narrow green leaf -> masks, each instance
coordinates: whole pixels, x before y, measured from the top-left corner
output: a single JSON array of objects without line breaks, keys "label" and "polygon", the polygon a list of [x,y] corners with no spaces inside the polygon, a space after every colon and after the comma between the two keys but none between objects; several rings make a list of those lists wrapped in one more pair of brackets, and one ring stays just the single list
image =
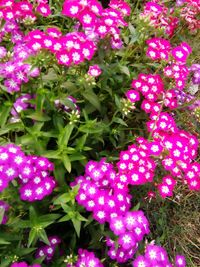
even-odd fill
[{"label": "narrow green leaf", "polygon": [[85,144],[86,140],[88,136],[88,134],[84,134],[83,136],[78,139],[77,138],[76,145],[76,150],[82,150]]},{"label": "narrow green leaf", "polygon": [[35,102],[36,100],[36,106],[35,110],[36,108],[36,113],[41,113],[43,112],[43,108],[45,100],[45,96],[44,91],[42,95],[40,91],[38,94],[37,92],[36,98]]},{"label": "narrow green leaf", "polygon": [[8,124],[4,127],[1,129],[0,130],[0,135],[6,134],[7,133],[11,131],[22,131],[24,128],[23,124],[20,122],[16,122],[18,123],[12,123]]},{"label": "narrow green leaf", "polygon": [[64,216],[58,221],[60,222],[69,221],[71,218],[68,214]]},{"label": "narrow green leaf", "polygon": [[29,233],[28,244],[27,246],[30,247],[33,242],[37,237],[37,232],[35,228],[32,228]]},{"label": "narrow green leaf", "polygon": [[135,211],[139,210],[140,206],[140,202],[138,202],[137,205],[136,205],[130,210]]},{"label": "narrow green leaf", "polygon": [[71,207],[65,204],[61,203],[61,205],[63,209],[66,213],[72,212],[73,210]]},{"label": "narrow green leaf", "polygon": [[0,126],[3,127],[5,125],[9,115],[11,108],[11,107],[6,105],[6,103],[3,103],[5,104],[1,107],[0,114]]},{"label": "narrow green leaf", "polygon": [[87,222],[88,220],[79,213],[77,211],[76,219],[80,220],[78,221],[83,221]]},{"label": "narrow green leaf", "polygon": [[31,224],[34,226],[37,224],[38,220],[38,216],[36,212],[34,207],[32,206],[30,206],[29,211],[29,216]]},{"label": "narrow green leaf", "polygon": [[0,225],[2,223],[5,211],[5,209],[4,208],[0,208]]},{"label": "narrow green leaf", "polygon": [[40,216],[38,221],[41,222],[52,222],[59,218],[61,215],[59,214],[54,214],[56,213],[52,214],[47,214]]},{"label": "narrow green leaf", "polygon": [[55,205],[60,205],[62,202],[63,204],[69,202],[71,199],[71,197],[69,193],[65,193],[61,195],[52,203]]},{"label": "narrow green leaf", "polygon": [[88,100],[97,110],[101,111],[101,105],[99,99],[99,97],[91,90],[83,93],[84,98]]},{"label": "narrow green leaf", "polygon": [[67,147],[70,137],[74,128],[74,125],[72,124],[68,124],[62,131],[60,135],[59,134],[58,142],[58,146],[61,147]]},{"label": "narrow green leaf", "polygon": [[50,158],[55,159],[60,159],[60,152],[57,150],[49,150],[42,154],[42,156],[52,159]]},{"label": "narrow green leaf", "polygon": [[130,76],[130,72],[127,66],[120,66],[120,71],[127,75],[129,78]]},{"label": "narrow green leaf", "polygon": [[12,243],[2,238],[0,238],[0,245],[4,245]]},{"label": "narrow green leaf", "polygon": [[51,118],[45,114],[44,113],[34,112],[28,115],[25,116],[28,118],[30,118],[34,120],[44,122],[42,121],[47,121],[51,120]]},{"label": "narrow green leaf", "polygon": [[45,230],[43,229],[39,231],[38,234],[41,239],[45,244],[50,245],[50,243],[48,239],[48,237]]},{"label": "narrow green leaf", "polygon": [[21,221],[17,221],[16,224],[13,225],[17,228],[27,228],[31,227],[31,222],[28,220],[19,220]]},{"label": "narrow green leaf", "polygon": [[77,220],[79,219],[73,218],[72,221],[74,227],[78,237],[80,237],[81,223],[81,221]]},{"label": "narrow green leaf", "polygon": [[61,158],[64,165],[66,169],[70,174],[71,171],[71,163],[70,158],[66,155],[62,155]]},{"label": "narrow green leaf", "polygon": [[37,249],[38,248],[16,248],[18,249],[14,250],[15,254],[21,257],[30,253],[31,253]]},{"label": "narrow green leaf", "polygon": [[124,126],[128,126],[121,118],[117,118],[117,117],[113,119],[113,122],[115,122]]},{"label": "narrow green leaf", "polygon": [[70,154],[69,158],[71,162],[74,161],[84,160],[86,157],[83,155],[79,153],[75,153],[71,155]]}]

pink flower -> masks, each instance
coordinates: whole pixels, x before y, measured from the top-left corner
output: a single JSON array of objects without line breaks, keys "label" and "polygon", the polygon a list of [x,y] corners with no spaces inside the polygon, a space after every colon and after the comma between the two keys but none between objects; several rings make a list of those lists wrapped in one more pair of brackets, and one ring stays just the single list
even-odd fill
[{"label": "pink flower", "polygon": [[88,71],[88,75],[95,77],[98,77],[102,72],[102,71],[98,65],[92,65],[94,66],[90,66]]},{"label": "pink flower", "polygon": [[177,255],[175,259],[175,261],[176,267],[185,267],[186,266],[186,262],[185,257],[181,255]]},{"label": "pink flower", "polygon": [[51,11],[49,5],[44,3],[41,3],[37,6],[36,11],[45,17],[49,17],[47,16],[51,15]]},{"label": "pink flower", "polygon": [[72,2],[66,1],[65,0],[63,7],[62,14],[63,14],[70,17],[75,18],[77,18],[78,17],[80,12],[82,8],[80,4],[75,2],[76,1],[70,1]]},{"label": "pink flower", "polygon": [[171,54],[172,52],[172,55],[177,62],[183,62],[183,64],[186,60],[188,55],[188,53],[182,46],[178,46],[174,48],[173,47]]},{"label": "pink flower", "polygon": [[134,103],[135,102],[140,100],[140,95],[138,91],[134,90],[130,90],[126,92],[126,96],[130,101]]},{"label": "pink flower", "polygon": [[170,197],[174,194],[173,193],[169,185],[165,183],[161,183],[163,184],[159,184],[158,187],[159,192],[162,198]]}]

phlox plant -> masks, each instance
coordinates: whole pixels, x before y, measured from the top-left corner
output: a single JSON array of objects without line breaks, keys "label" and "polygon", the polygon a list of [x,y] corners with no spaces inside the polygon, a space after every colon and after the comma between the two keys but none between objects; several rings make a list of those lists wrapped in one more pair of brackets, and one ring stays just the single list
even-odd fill
[{"label": "phlox plant", "polygon": [[[187,225],[192,225],[194,238],[199,235],[194,231],[198,226],[191,221],[199,212],[198,208],[200,187],[199,130],[200,107],[199,100],[200,68],[198,42],[200,4],[198,0],[166,1],[159,0],[147,1],[110,0],[102,3],[97,0],[24,0],[0,0],[0,220],[0,267],[101,267],[105,266],[162,267],[197,267],[200,262],[198,252],[189,253],[194,241],[186,239],[183,230],[174,223],[176,216]],[[194,199],[196,210],[192,210],[185,204],[190,198]],[[177,243],[177,230],[179,234]],[[196,244],[197,251],[200,246]]]}]

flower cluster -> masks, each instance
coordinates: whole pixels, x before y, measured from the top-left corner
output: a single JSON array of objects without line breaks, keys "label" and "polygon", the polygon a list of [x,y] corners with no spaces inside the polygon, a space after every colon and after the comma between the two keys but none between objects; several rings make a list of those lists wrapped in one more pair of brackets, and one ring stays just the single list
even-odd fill
[{"label": "flower cluster", "polygon": [[50,28],[45,32],[38,30],[34,30],[29,32],[26,36],[25,40],[27,45],[29,49],[31,49],[32,53],[35,54],[42,50],[47,50],[55,56],[59,64],[66,66],[69,66],[73,64],[79,64],[86,59],[91,60],[97,48],[95,43],[87,38],[85,34],[81,32],[77,32],[67,33],[66,35],[62,35],[60,31],[53,27],[54,28]]},{"label": "flower cluster", "polygon": [[16,262],[10,265],[12,266],[9,267],[41,267],[41,265],[39,264],[28,265],[26,262]]},{"label": "flower cluster", "polygon": [[189,73],[189,70],[186,65],[186,61],[191,52],[191,48],[186,42],[182,42],[179,46],[173,47],[172,49],[169,41],[162,38],[154,38],[147,40],[148,47],[147,52],[147,56],[151,58],[153,60],[165,60],[170,63],[164,69],[164,75],[175,80],[175,86],[180,89],[183,89]]},{"label": "flower cluster", "polygon": [[148,57],[149,57],[153,60],[168,60],[169,58],[169,54],[171,50],[171,45],[169,41],[165,39],[161,38],[157,38],[153,37],[155,38],[149,39],[145,42],[148,44],[148,48],[146,53]]},{"label": "flower cluster", "polygon": [[1,14],[0,18],[1,20],[3,19],[7,22],[15,22],[27,24],[32,24],[36,19],[36,13],[38,13],[44,17],[48,17],[51,13],[50,6],[49,8],[48,0],[36,0],[34,1],[34,5],[29,2],[31,1],[17,1],[17,2],[13,0],[1,0],[0,3],[1,10]]},{"label": "flower cluster", "polygon": [[[150,170],[154,168],[152,161],[145,160],[143,154],[143,162],[140,162],[141,165],[135,163],[135,169],[133,161],[137,161],[137,158],[142,157],[132,145],[130,149],[130,154],[121,152],[121,156],[124,160],[117,164],[119,171],[117,174],[112,163],[106,163],[104,158],[99,162],[89,161],[85,168],[85,176],[77,177],[75,181],[70,186],[74,186],[78,183],[80,187],[76,198],[77,202],[93,213],[93,218],[100,223],[108,222],[113,233],[118,236],[118,242],[119,246],[116,252],[114,241],[110,240],[106,243],[110,248],[108,253],[111,258],[115,259],[119,262],[125,262],[133,256],[138,246],[138,243],[143,239],[144,235],[149,233],[148,222],[142,211],[133,212],[129,212],[131,196],[129,194],[128,184],[140,184],[149,181],[152,175]],[[129,160],[129,167],[132,172],[126,173],[121,165],[126,164],[128,165]],[[143,174],[148,169],[150,173]],[[142,148],[140,152],[142,153]]]},{"label": "flower cluster", "polygon": [[[98,1],[94,0],[85,4],[83,1],[68,1],[64,3],[63,12],[67,14],[66,9],[70,12],[74,13],[77,6],[81,7],[80,17],[82,22],[87,24],[90,19],[91,12],[97,19],[96,24],[85,27],[85,33],[76,31],[64,35],[55,27],[49,27],[45,32],[38,30],[29,31],[25,37],[23,33],[20,29],[20,23],[29,21],[33,22],[37,19],[33,12],[33,5],[28,2],[2,1],[0,4],[2,6],[0,19],[5,20],[1,30],[0,40],[7,40],[7,36],[10,36],[11,42],[15,44],[13,48],[12,56],[6,52],[5,47],[0,46],[0,59],[4,61],[0,66],[0,74],[4,79],[4,85],[8,92],[12,93],[20,90],[22,83],[27,83],[30,77],[35,77],[39,75],[39,68],[32,69],[31,65],[23,62],[29,57],[35,55],[40,51],[48,51],[56,57],[58,64],[69,66],[79,64],[85,60],[91,60],[97,49],[97,44],[100,39],[111,36],[112,47],[117,48],[121,46],[122,42],[120,38],[120,33],[119,26],[125,26],[126,24],[122,16],[129,15],[130,11],[128,4],[122,1],[112,1],[109,8],[104,10]],[[47,1],[37,1],[34,5],[36,11],[40,13],[44,16],[49,16],[50,10]],[[90,75],[96,76],[100,74],[100,70],[92,69],[88,71]],[[98,39],[93,37],[97,35]]]},{"label": "flower cluster", "polygon": [[191,51],[191,47],[185,42],[182,42],[180,45],[173,48],[171,48],[171,45],[169,41],[165,39],[161,38],[157,38],[155,37],[151,39],[149,39],[145,42],[148,44],[147,55],[149,57],[153,60],[161,59],[164,60],[168,60],[170,55],[176,63],[179,64],[183,64],[186,62],[187,58],[190,54],[192,50]]},{"label": "flower cluster", "polygon": [[[39,69],[36,67],[32,68],[32,64],[24,63],[24,60],[28,58],[31,54],[31,52],[21,40],[19,40],[17,44],[14,45],[13,49],[12,56],[8,55],[8,58],[4,60],[4,58],[2,60],[6,61],[1,63],[0,64],[0,74],[4,79],[4,85],[6,89],[9,93],[20,91],[21,86],[23,83],[27,83],[31,77],[37,77],[39,74]],[[6,55],[5,53],[4,46],[0,47],[0,54],[4,57],[6,57],[8,53],[6,51]],[[20,35],[23,40],[23,34],[22,36]]]},{"label": "flower cluster", "polygon": [[186,21],[191,32],[196,32],[199,28],[200,30],[200,21],[198,18],[198,17],[200,13],[200,4],[199,0],[183,0],[178,2],[178,6],[179,6],[183,7],[181,8],[180,17],[184,19]]},{"label": "flower cluster", "polygon": [[163,4],[159,4],[153,1],[149,2],[147,2],[144,6],[144,10],[142,14],[140,14],[141,18],[146,20],[147,18],[149,21],[150,25],[155,26],[153,27],[164,29],[165,33],[170,36],[172,36],[177,26],[179,21],[178,18],[173,15],[174,11],[173,9],[170,9]]},{"label": "flower cluster", "polygon": [[[197,155],[198,141],[196,137],[185,131],[178,128],[172,116],[162,110],[165,106],[171,109],[176,107],[181,96],[176,90],[172,89],[164,91],[164,83],[159,75],[145,74],[139,74],[138,79],[132,80],[132,86],[134,90],[129,90],[126,94],[127,98],[134,103],[140,99],[140,92],[145,99],[142,102],[141,107],[145,112],[149,114],[150,119],[147,123],[147,128],[153,140],[147,140],[143,138],[138,138],[138,142],[144,151],[142,153],[151,160],[153,160],[153,166],[156,166],[158,161],[161,160],[160,164],[169,174],[163,178],[161,183],[158,185],[158,189],[162,197],[172,196],[174,187],[177,181],[173,178],[177,178],[188,185],[191,190],[200,190],[200,178],[198,174],[200,164],[194,161]],[[171,56],[176,60],[176,64],[172,64],[171,66],[167,66],[164,70],[165,76],[176,78],[177,87],[183,88],[188,72],[185,61],[191,50],[191,49],[187,43],[181,43],[181,45],[171,49],[169,41],[159,38],[154,38],[147,41],[149,48],[148,52],[151,56],[151,49],[158,59],[166,58],[170,55],[162,56],[163,52],[171,53]],[[118,163],[118,168],[124,171],[124,175],[126,174],[130,175],[129,165],[132,164],[134,172],[140,169],[133,164],[133,158],[126,152],[125,156],[127,161]],[[144,179],[146,173],[150,177],[149,181],[152,181],[154,174],[149,172],[145,169],[142,176]],[[188,98],[184,92],[179,91],[184,94],[184,100],[189,101],[192,97]],[[139,162],[143,162],[139,157],[137,153],[137,161]],[[139,149],[135,147],[136,154]],[[148,166],[145,161],[144,167]],[[138,180],[140,185],[141,183],[140,178]],[[173,75],[170,71],[174,71]]]},{"label": "flower cluster", "polygon": [[[146,247],[144,255],[139,255],[133,262],[133,267],[173,267],[174,265],[171,264],[168,257],[166,250],[162,247],[157,245],[149,244]],[[175,259],[175,266],[177,267],[184,267],[186,266],[186,262],[184,256],[180,255],[177,255]]]},{"label": "flower cluster", "polygon": [[50,236],[52,237],[48,237],[49,243],[51,244],[47,245],[43,245],[39,248],[38,249],[36,252],[36,258],[39,258],[45,256],[45,261],[47,262],[51,262],[55,253],[57,247],[61,242],[60,238],[57,236]]},{"label": "flower cluster", "polygon": [[80,187],[77,197],[76,198],[77,202],[88,210],[93,212],[93,218],[100,223],[110,222],[111,218],[123,215],[129,210],[130,206],[130,195],[128,195],[128,187],[124,184],[120,183],[119,177],[114,169],[114,166],[110,163],[106,163],[105,159],[102,159],[100,162],[90,161],[86,164],[85,169],[85,176],[77,177],[75,181],[70,186],[74,186],[79,183]]},{"label": "flower cluster", "polygon": [[[174,120],[168,113],[161,112],[159,116],[156,116],[151,120],[147,123],[148,130],[151,132],[154,139],[158,147],[161,147],[162,155],[161,153],[160,157],[163,161],[161,163],[165,170],[170,172],[172,176],[179,178],[185,183],[187,183],[191,190],[200,190],[200,178],[198,174],[198,170],[200,165],[196,162],[193,162],[197,155],[198,143],[198,139],[190,133],[183,130],[178,129]],[[168,193],[174,188],[170,184],[164,183],[163,192],[163,194]],[[192,176],[188,175],[191,169],[195,171]],[[174,186],[174,182],[171,179],[171,182]]]},{"label": "flower cluster", "polygon": [[6,215],[5,216],[5,212],[9,210],[9,205],[5,202],[1,200],[0,201],[0,213],[2,214],[3,211],[3,216],[1,222],[0,220],[0,224],[6,224],[6,223],[8,219]]},{"label": "flower cluster", "polygon": [[118,246],[116,250],[116,242],[115,242],[109,238],[107,238],[106,243],[109,248],[108,255],[109,255],[111,259],[115,260],[119,263],[123,263],[127,261],[132,258],[136,251],[138,247],[138,243],[142,240],[145,234],[149,234],[149,224],[147,219],[142,211],[129,211],[123,216],[119,216],[111,219],[110,223],[110,227],[116,236],[118,236],[117,243]]},{"label": "flower cluster", "polygon": [[96,0],[89,0],[83,1],[72,0],[68,1],[65,1],[63,7],[62,13],[67,16],[78,19],[82,26],[85,30],[85,32],[89,39],[94,40],[98,40],[106,37],[107,36],[111,36],[111,46],[114,48],[120,48],[122,44],[120,37],[120,32],[119,27],[128,25],[123,18],[125,16],[130,15],[130,8],[128,4],[122,0],[118,1],[114,0],[110,1],[109,8],[103,9],[100,3]]},{"label": "flower cluster", "polygon": [[[130,101],[134,103],[138,101],[140,98],[140,92],[144,97],[145,98],[142,102],[141,108],[147,113],[154,112],[155,114],[159,113],[159,112],[161,108],[161,104],[163,103],[163,105],[172,109],[176,107],[177,107],[177,102],[175,90],[173,89],[166,91],[165,92],[164,85],[164,84],[159,74],[146,74],[140,73],[142,74],[139,74],[138,78],[133,80],[132,83],[132,87],[134,90],[130,90],[126,92],[126,96]],[[155,101],[159,101],[158,100],[160,101],[156,103]]]},{"label": "flower cluster", "polygon": [[88,267],[92,267],[90,266],[99,267],[103,267],[103,265],[100,261],[95,255],[93,252],[89,252],[89,251],[83,249],[79,249],[78,252],[78,258],[76,263],[75,264],[71,264],[71,263],[66,265],[66,267],[83,267],[81,266]]},{"label": "flower cluster", "polygon": [[43,199],[47,195],[51,194],[55,186],[55,181],[50,175],[50,173],[53,169],[53,164],[47,159],[43,157],[33,156],[26,156],[21,149],[17,146],[13,144],[8,144],[8,145],[0,147],[0,171],[1,175],[0,180],[0,191],[2,191],[8,186],[9,182],[17,178],[20,185],[19,193],[22,200],[31,201],[29,202]]},{"label": "flower cluster", "polygon": [[27,83],[31,77],[35,77],[39,75],[39,70],[38,68],[23,62],[32,55],[32,50],[27,47],[24,41],[24,34],[21,29],[21,23],[27,23],[25,24],[33,23],[36,19],[33,9],[34,6],[37,10],[37,12],[41,12],[45,13],[45,10],[49,10],[48,3],[46,0],[40,1],[39,0],[34,3],[34,5],[27,1],[19,1],[17,2],[13,0],[9,1],[10,0],[2,1],[0,3],[1,10],[0,13],[1,28],[0,35],[0,41],[8,42],[9,40],[14,45],[11,51],[7,51],[4,46],[0,46],[0,59],[2,62],[0,65],[0,74],[4,79],[4,85],[8,92],[12,93],[20,90],[22,83]]}]

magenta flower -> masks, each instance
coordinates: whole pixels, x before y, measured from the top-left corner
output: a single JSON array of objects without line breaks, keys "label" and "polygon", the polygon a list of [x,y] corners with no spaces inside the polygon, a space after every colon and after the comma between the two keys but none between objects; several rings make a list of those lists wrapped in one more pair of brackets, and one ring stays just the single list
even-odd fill
[{"label": "magenta flower", "polygon": [[92,65],[94,66],[90,66],[88,71],[88,75],[95,77],[98,77],[102,72],[99,66],[97,65]]},{"label": "magenta flower", "polygon": [[186,262],[185,257],[181,255],[177,255],[175,259],[175,263],[177,267],[185,267],[186,266]]}]

